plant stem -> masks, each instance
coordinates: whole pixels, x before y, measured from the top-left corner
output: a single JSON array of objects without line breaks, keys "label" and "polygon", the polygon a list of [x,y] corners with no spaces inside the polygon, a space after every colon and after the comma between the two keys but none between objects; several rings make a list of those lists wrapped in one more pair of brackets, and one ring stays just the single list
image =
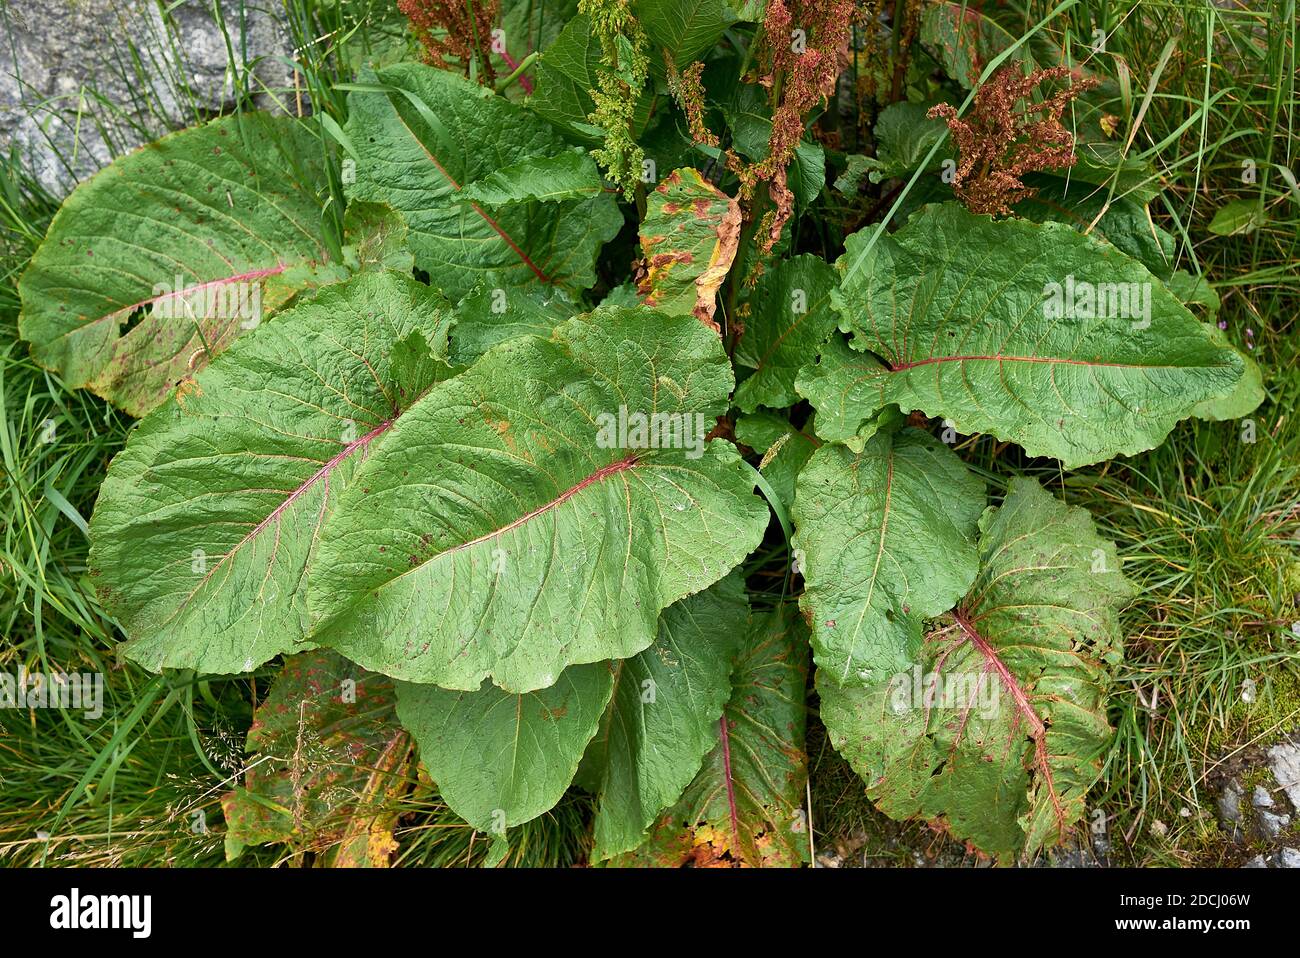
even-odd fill
[{"label": "plant stem", "polygon": [[470,80],[478,80],[477,74],[481,74],[486,81],[491,75],[489,71],[490,60],[484,53],[478,32],[473,0],[465,0],[473,47],[473,55],[470,62]]},{"label": "plant stem", "polygon": [[526,55],[510,75],[496,85],[496,93],[501,93],[512,85],[529,68],[539,55],[539,51],[534,51]]}]

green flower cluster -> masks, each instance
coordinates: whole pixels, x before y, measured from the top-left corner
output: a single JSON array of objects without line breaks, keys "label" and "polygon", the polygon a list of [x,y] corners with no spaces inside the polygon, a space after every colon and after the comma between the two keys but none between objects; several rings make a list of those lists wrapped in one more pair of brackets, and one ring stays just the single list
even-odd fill
[{"label": "green flower cluster", "polygon": [[601,66],[597,79],[597,88],[591,91],[596,107],[587,119],[605,132],[604,145],[591,153],[611,180],[620,187],[626,200],[632,201],[641,178],[644,152],[636,142],[632,132],[634,115],[641,91],[648,79],[649,61],[644,52],[647,44],[646,34],[631,12],[627,0],[579,0],[579,11],[590,18],[594,35],[599,38],[602,47]]}]

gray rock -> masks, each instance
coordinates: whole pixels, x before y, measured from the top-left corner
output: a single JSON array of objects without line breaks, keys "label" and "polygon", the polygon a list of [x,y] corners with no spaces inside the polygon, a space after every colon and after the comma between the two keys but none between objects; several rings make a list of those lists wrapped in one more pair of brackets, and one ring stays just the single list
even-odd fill
[{"label": "gray rock", "polygon": [[[117,156],[170,130],[191,124],[234,103],[236,79],[227,66],[226,36],[213,16],[210,0],[185,0],[164,16],[155,0],[6,0],[0,7],[0,149],[16,147],[40,185],[57,197]],[[245,7],[245,20],[240,19],[241,0],[219,0],[235,57],[247,68],[245,89],[261,92],[253,100],[262,107],[275,104],[267,89],[283,91],[293,83],[289,67],[276,57],[290,57],[290,45],[281,21],[272,12],[278,4]]]},{"label": "gray rock", "polygon": [[1276,867],[1289,868],[1300,868],[1300,850],[1290,847],[1284,847],[1279,853]]},{"label": "gray rock", "polygon": [[1285,814],[1281,815],[1262,809],[1257,811],[1261,831],[1268,839],[1276,839],[1286,827],[1290,825],[1291,817]]},{"label": "gray rock", "polygon": [[1253,791],[1252,798],[1252,805],[1257,809],[1270,809],[1274,807],[1275,802],[1270,792],[1261,785],[1256,785]]},{"label": "gray rock", "polygon": [[1217,804],[1221,818],[1227,823],[1235,825],[1240,823],[1242,816],[1240,804],[1244,794],[1243,786],[1235,779],[1229,779],[1217,800]]},{"label": "gray rock", "polygon": [[1300,812],[1300,746],[1287,742],[1270,747],[1268,751],[1270,767],[1276,780],[1285,792],[1293,808]]},{"label": "gray rock", "polygon": [[1267,868],[1268,866],[1266,861],[1263,855],[1256,855],[1245,863],[1242,867],[1245,868]]}]

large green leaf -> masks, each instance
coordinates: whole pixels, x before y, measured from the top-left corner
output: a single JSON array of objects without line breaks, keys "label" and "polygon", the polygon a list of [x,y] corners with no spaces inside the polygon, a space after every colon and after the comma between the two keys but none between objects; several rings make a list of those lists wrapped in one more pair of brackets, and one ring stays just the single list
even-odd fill
[{"label": "large green leaf", "polygon": [[840,681],[899,671],[920,642],[924,620],[950,610],[966,592],[977,573],[975,527],[986,502],[983,484],[954,453],[930,434],[906,427],[897,433],[885,429],[871,437],[858,455],[838,444],[820,447],[799,475],[793,513],[796,530],[792,543],[806,584],[800,603],[812,623],[814,656],[817,665]]},{"label": "large green leaf", "polygon": [[818,671],[821,715],[833,742],[866,781],[869,794],[887,814],[899,819],[917,816],[937,821],[950,833],[999,858],[1026,857],[1061,840],[1083,815],[1086,794],[1100,773],[1100,757],[1112,733],[1106,719],[1106,698],[1112,674],[1122,655],[1117,611],[1134,593],[1120,570],[1113,544],[1099,538],[1086,511],[1061,503],[1031,479],[1012,479],[1002,508],[990,509],[980,520],[980,572],[971,590],[949,622],[903,652],[897,668],[851,677],[842,685],[830,674]]},{"label": "large green leaf", "polygon": [[853,350],[841,335],[835,334],[817,350],[816,361],[805,366],[797,373],[796,388],[799,395],[808,400],[816,410],[815,434],[823,440],[853,442],[864,425],[875,416],[880,407],[878,380],[885,370],[876,357]]},{"label": "large green leaf", "polygon": [[842,280],[835,301],[855,347],[879,356],[844,366],[836,375],[842,389],[862,397],[855,415],[863,420],[888,403],[948,419],[959,433],[985,432],[1021,444],[1029,454],[1055,456],[1067,469],[1152,448],[1203,402],[1231,393],[1245,373],[1239,354],[1221,344],[1143,267],[1111,246],[1058,223],[1036,224],[1016,219],[1000,221],[970,213],[955,203],[925,207],[893,236],[882,236],[868,252],[868,229],[851,236],[839,264]]},{"label": "large green leaf", "polygon": [[[391,438],[371,456],[325,529],[309,580],[309,603],[320,626],[318,638],[369,668],[411,681],[474,691],[486,675],[507,691],[522,692],[551,686],[567,665],[631,657],[652,643],[660,610],[720,579],[758,545],[768,518],[732,446],[702,440],[724,409],[733,379],[718,336],[691,317],[669,317],[646,309],[605,308],[566,323],[548,340],[527,336],[499,344],[462,375],[431,390],[394,428]],[[658,423],[653,433],[637,423]]]},{"label": "large green leaf", "polygon": [[445,355],[448,310],[434,291],[395,273],[370,273],[324,290],[231,346],[187,388],[143,420],[113,462],[101,488],[91,526],[91,570],[105,604],[127,632],[126,655],[149,668],[182,667],[213,673],[246,672],[276,655],[297,648],[304,639],[304,571],[325,519],[358,463],[423,389],[448,371],[434,356]]},{"label": "large green leaf", "polygon": [[463,187],[459,198],[463,202],[474,202],[489,206],[499,206],[531,201],[556,202],[595,196],[603,193],[603,182],[594,161],[587,153],[563,152],[550,157],[526,159],[506,168],[494,171]]},{"label": "large green leaf", "polygon": [[398,683],[398,715],[419,744],[420,755],[444,800],[475,828],[500,834],[553,808],[570,785],[582,759],[580,782],[600,797],[595,826],[597,860],[634,848],[658,813],[678,799],[716,738],[716,723],[730,691],[731,658],[745,631],[748,608],[740,579],[732,575],[719,585],[673,605],[661,616],[656,644],[628,660],[569,666],[552,687],[516,695],[487,684],[475,692],[453,691],[430,685]]},{"label": "large green leaf", "polygon": [[581,768],[578,782],[598,797],[592,860],[601,861],[636,848],[659,814],[679,799],[700,768],[703,758],[717,742],[720,716],[731,693],[730,675],[734,657],[747,631],[749,611],[741,578],[734,574],[712,588],[674,604],[661,615],[656,642],[638,655],[614,664],[615,692]]},{"label": "large green leaf", "polygon": [[66,200],[18,285],[23,304],[18,327],[39,363],[60,373],[68,386],[87,387],[132,414],[141,415],[165,399],[175,385],[239,335],[275,311],[308,282],[319,280],[328,253],[321,229],[319,142],[297,121],[254,113],[223,118],[165,137],[114,162],[77,188]]},{"label": "large green leaf", "polygon": [[[1266,396],[1261,368],[1248,354],[1239,354],[1245,366],[1245,373],[1232,393],[1199,404],[1193,411],[1196,417],[1213,421],[1220,421],[1244,418],[1257,408]],[[1215,324],[1205,323],[1204,327],[1211,338],[1226,348],[1231,348],[1226,333]]]},{"label": "large green leaf", "polygon": [[806,722],[807,632],[793,604],[785,604],[754,620],[741,648],[732,675],[732,694],[717,725],[715,744],[679,802],[662,816],[641,849],[614,859],[614,864],[626,866],[674,865],[775,867],[795,866],[809,860],[809,838],[803,804],[807,774],[804,740]]},{"label": "large green leaf", "polygon": [[477,691],[454,691],[431,685],[398,683],[398,717],[415,738],[422,759],[446,804],[477,829],[504,836],[505,829],[530,820],[553,808],[570,784],[588,744],[595,734],[613,690],[615,663],[598,662],[566,668],[553,686],[525,693],[508,693],[487,683]]},{"label": "large green leaf", "polygon": [[[456,299],[484,281],[501,287],[541,284],[579,291],[593,285],[595,259],[602,244],[615,236],[623,220],[609,194],[561,202],[522,201],[491,209],[459,196],[467,185],[478,182],[483,195],[509,194],[509,185],[501,182],[503,170],[523,177],[531,159],[549,162],[568,151],[558,134],[526,110],[453,73],[416,64],[402,64],[379,71],[370,83],[350,95],[347,132],[357,154],[352,197],[391,204],[407,219],[416,266],[428,272],[433,283]],[[518,196],[541,191],[537,183],[515,188]]]},{"label": "large green leaf", "polygon": [[726,0],[632,0],[632,11],[644,28],[653,50],[671,57],[677,66],[685,66],[712,49],[727,27],[738,18]]},{"label": "large green leaf", "polygon": [[[876,155],[872,157],[849,157],[859,161],[850,165],[850,182],[856,190],[857,179],[865,170],[871,183],[879,183],[888,179],[909,177],[925,161],[936,141],[943,140],[949,133],[943,119],[928,117],[928,105],[904,100],[891,104],[881,111],[875,125]],[[926,167],[927,174],[937,172],[945,160],[954,156],[951,145],[939,149]]]},{"label": "large green leaf", "polygon": [[245,746],[254,757],[239,786],[222,797],[228,858],[236,858],[248,844],[289,843],[298,851],[325,853],[327,862],[337,866],[386,864],[397,847],[392,831],[396,816],[390,798],[404,790],[411,741],[395,717],[393,684],[384,677],[368,673],[332,652],[318,651],[290,657],[257,710]]},{"label": "large green leaf", "polygon": [[647,212],[639,230],[646,274],[637,285],[644,304],[674,315],[692,315],[715,328],[716,295],[738,250],[742,218],[739,203],[713,186],[696,169],[684,168],[671,172],[647,199]]},{"label": "large green leaf", "polygon": [[[1071,172],[1070,177],[1030,174],[1024,179],[1036,192],[1015,205],[1016,213],[1038,222],[1055,220],[1105,240],[1142,264],[1155,276],[1186,306],[1198,305],[1212,315],[1220,308],[1219,296],[1204,278],[1173,267],[1177,260],[1175,238],[1154,222],[1148,205],[1138,201],[1133,195],[1112,194],[1107,187],[1088,183]],[[1249,358],[1241,355],[1249,371]]]},{"label": "large green leaf", "polygon": [[1036,190],[1033,195],[1016,204],[1016,213],[1037,222],[1052,220],[1064,223],[1082,232],[1087,231],[1107,241],[1143,265],[1156,277],[1167,281],[1172,274],[1175,248],[1174,237],[1154,223],[1147,206],[1126,196],[1109,196],[1107,189],[1077,180],[1039,174],[1027,176],[1024,180]]},{"label": "large green leaf", "polygon": [[749,299],[750,311],[744,319],[744,333],[736,347],[735,360],[737,364],[755,370],[736,390],[735,403],[742,411],[753,412],[759,405],[780,408],[796,403],[800,399],[795,387],[796,375],[825,339],[835,330],[839,317],[831,307],[830,295],[837,282],[835,270],[821,258],[810,255],[802,255],[781,262],[762,276],[755,292]]}]

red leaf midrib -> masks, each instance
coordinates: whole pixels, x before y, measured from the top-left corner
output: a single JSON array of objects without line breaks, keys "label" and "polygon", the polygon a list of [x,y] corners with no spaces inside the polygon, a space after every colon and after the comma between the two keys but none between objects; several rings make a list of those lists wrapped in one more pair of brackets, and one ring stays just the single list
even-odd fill
[{"label": "red leaf midrib", "polygon": [[901,372],[924,366],[953,362],[981,361],[1076,365],[1088,367],[1133,368],[1145,369],[1154,367],[1145,364],[1123,363],[1084,360],[1056,357],[1043,357],[996,354],[966,354],[960,355],[931,357],[921,360],[908,362],[890,363],[888,367],[890,372]]},{"label": "red leaf midrib", "polygon": [[277,521],[289,507],[318,482],[325,481],[327,494],[329,477],[340,464],[359,449],[365,449],[373,440],[387,431],[397,421],[395,416],[384,421],[364,435],[350,442],[292,491],[289,495],[209,568],[192,590],[186,595],[168,621],[179,615],[219,569],[243,547],[256,538],[266,529]]},{"label": "red leaf midrib", "polygon": [[590,486],[610,476],[630,469],[637,464],[640,458],[639,454],[630,454],[622,459],[601,467],[549,501],[499,528],[468,541],[450,547],[429,557],[421,565],[433,560],[491,540],[517,528],[538,517],[558,507],[568,500]]},{"label": "red leaf midrib", "polygon": [[1035,764],[1047,787],[1051,803],[1060,827],[1064,829],[1066,817],[1064,809],[1057,793],[1046,747],[1047,726],[1034,709],[1025,691],[992,646],[979,634],[969,613],[964,608],[959,608],[952,614],[967,641],[981,654],[997,674],[1012,697],[1017,710],[1030,726],[1035,753]]},{"label": "red leaf midrib", "polygon": [[732,832],[733,850],[733,857],[739,860],[742,856],[740,838],[740,829],[734,779],[731,763],[728,718],[725,710],[719,720],[724,776]]},{"label": "red leaf midrib", "polygon": [[[503,240],[538,279],[547,284],[553,284],[553,279],[545,274],[491,216],[486,213],[478,203],[471,201],[469,205]],[[415,133],[397,108],[393,103],[393,110],[399,121],[423,151],[437,170],[458,193],[463,186],[455,180],[423,141]]]}]

